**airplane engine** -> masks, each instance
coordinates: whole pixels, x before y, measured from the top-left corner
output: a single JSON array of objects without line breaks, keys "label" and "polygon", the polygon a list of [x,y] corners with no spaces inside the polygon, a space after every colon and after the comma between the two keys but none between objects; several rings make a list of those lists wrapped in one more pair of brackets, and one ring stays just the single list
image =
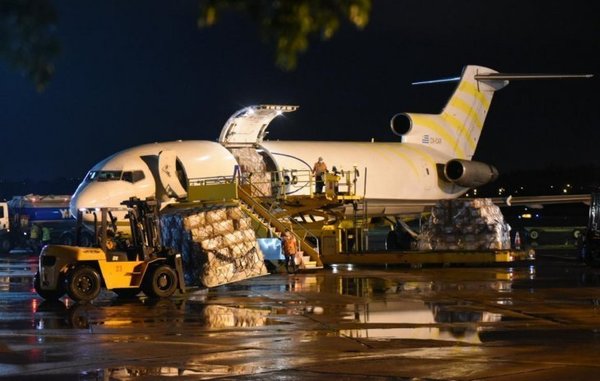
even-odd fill
[{"label": "airplane engine", "polygon": [[403,136],[411,130],[413,123],[413,121],[410,115],[406,113],[398,113],[393,116],[390,121],[390,126],[393,133],[398,136]]},{"label": "airplane engine", "polygon": [[447,180],[462,187],[471,188],[479,187],[497,179],[498,175],[498,171],[494,166],[481,162],[457,159],[452,159],[445,164],[444,169],[444,175]]}]

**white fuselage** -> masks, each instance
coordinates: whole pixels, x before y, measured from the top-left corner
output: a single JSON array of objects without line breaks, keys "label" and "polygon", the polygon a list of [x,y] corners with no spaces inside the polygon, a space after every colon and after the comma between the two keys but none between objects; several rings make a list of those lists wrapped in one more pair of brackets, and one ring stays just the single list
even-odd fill
[{"label": "white fuselage", "polygon": [[[257,149],[270,157],[277,171],[295,171],[309,173],[318,156],[322,156],[331,171],[334,165],[338,171],[358,171],[358,179],[355,192],[373,204],[387,207],[389,214],[397,214],[404,210],[417,211],[423,209],[423,202],[456,197],[467,189],[440,180],[436,165],[443,164],[451,158],[427,147],[403,143],[343,142],[324,142],[300,141],[296,142],[266,141]],[[152,169],[160,152],[167,150],[175,151],[187,180],[210,177],[231,177],[238,162],[232,153],[219,143],[207,141],[178,141],[143,145],[122,151],[102,161],[94,166],[84,181],[80,184],[72,198],[71,211],[74,215],[79,208],[116,207],[131,197],[142,198],[155,197],[160,181]],[[310,195],[309,185],[302,181],[288,189],[289,193],[300,195]],[[129,173],[136,174],[132,179]]]}]

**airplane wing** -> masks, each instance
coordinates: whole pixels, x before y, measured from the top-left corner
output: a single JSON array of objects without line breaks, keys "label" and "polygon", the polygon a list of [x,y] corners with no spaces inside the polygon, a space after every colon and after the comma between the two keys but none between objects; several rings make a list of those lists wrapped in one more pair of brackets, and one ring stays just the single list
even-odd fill
[{"label": "airplane wing", "polygon": [[538,196],[515,196],[517,197],[510,196],[506,198],[492,198],[492,201],[499,206],[515,206],[519,205],[538,206],[538,207],[547,204],[555,204],[578,203],[583,203],[590,206],[591,198],[591,194],[577,194],[575,195],[560,195]]}]

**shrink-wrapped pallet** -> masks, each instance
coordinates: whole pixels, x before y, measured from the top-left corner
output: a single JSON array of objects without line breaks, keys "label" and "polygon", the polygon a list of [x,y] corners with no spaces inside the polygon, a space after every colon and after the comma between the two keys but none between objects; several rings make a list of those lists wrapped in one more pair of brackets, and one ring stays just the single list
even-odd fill
[{"label": "shrink-wrapped pallet", "polygon": [[506,223],[500,210],[490,199],[475,199],[471,200],[442,200],[432,207],[430,219],[424,226],[418,239],[417,246],[420,250],[491,250],[510,249],[510,226]]},{"label": "shrink-wrapped pallet", "polygon": [[200,242],[204,240],[209,239],[213,236],[214,232],[213,226],[209,225],[205,225],[203,226],[198,226],[192,229],[191,230],[192,240],[196,242]]},{"label": "shrink-wrapped pallet", "polygon": [[214,224],[223,221],[227,219],[227,213],[225,209],[223,208],[216,208],[218,209],[213,209],[206,211],[205,216],[206,214],[206,223],[209,224]]},{"label": "shrink-wrapped pallet", "polygon": [[248,217],[243,217],[238,220],[234,220],[234,226],[236,230],[245,230],[250,229],[252,228],[251,219]]},{"label": "shrink-wrapped pallet", "polygon": [[262,197],[267,196],[271,196],[271,174],[267,172],[267,168],[262,155],[253,148],[232,148],[231,152],[239,164],[242,173],[254,187],[251,190],[252,196]]},{"label": "shrink-wrapped pallet", "polygon": [[161,234],[164,246],[173,248],[182,253],[184,265],[184,278],[187,286],[201,285],[211,287],[265,274],[267,273],[262,253],[258,247],[253,229],[234,229],[238,227],[250,225],[249,219],[237,205],[236,206],[218,207],[187,209],[183,210],[177,209],[166,212],[161,216]]},{"label": "shrink-wrapped pallet", "polygon": [[185,220],[184,221],[184,226],[185,230],[190,230],[201,226],[205,226],[206,224],[206,220],[205,213],[203,212],[198,212],[195,214],[187,216]]}]

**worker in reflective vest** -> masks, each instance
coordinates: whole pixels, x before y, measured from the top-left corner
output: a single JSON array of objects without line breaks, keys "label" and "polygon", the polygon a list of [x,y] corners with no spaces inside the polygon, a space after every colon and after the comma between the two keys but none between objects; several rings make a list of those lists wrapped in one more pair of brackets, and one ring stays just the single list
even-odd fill
[{"label": "worker in reflective vest", "polygon": [[298,250],[298,244],[296,239],[289,229],[286,229],[282,236],[282,243],[283,251],[285,258],[286,269],[288,273],[295,273],[297,269],[295,261],[295,257]]},{"label": "worker in reflective vest", "polygon": [[45,245],[49,244],[51,240],[51,237],[50,230],[48,227],[44,226],[42,228],[42,244]]},{"label": "worker in reflective vest", "polygon": [[324,178],[325,174],[327,171],[327,166],[322,157],[319,157],[317,162],[313,165],[313,174],[315,177],[316,186],[315,191],[316,194],[323,194]]}]

